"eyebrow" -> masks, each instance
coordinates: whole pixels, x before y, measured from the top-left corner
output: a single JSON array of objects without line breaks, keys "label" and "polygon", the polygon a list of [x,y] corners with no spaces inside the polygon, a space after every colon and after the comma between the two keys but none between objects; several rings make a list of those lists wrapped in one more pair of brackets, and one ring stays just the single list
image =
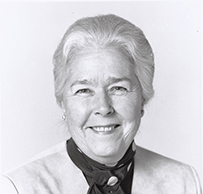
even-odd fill
[{"label": "eyebrow", "polygon": [[[111,84],[119,82],[126,81],[131,83],[131,80],[129,78],[125,77],[121,78],[109,77],[107,80],[108,83]],[[75,85],[95,85],[94,82],[95,81],[85,79],[83,80],[77,80],[72,83],[71,86],[72,87]]]},{"label": "eyebrow", "polygon": [[109,77],[108,80],[109,83],[115,83],[124,81],[131,82],[131,80],[130,79],[126,77],[118,78],[113,77]]},{"label": "eyebrow", "polygon": [[89,80],[85,79],[83,80],[78,80],[74,81],[71,85],[71,87],[75,85],[93,85],[93,82]]}]

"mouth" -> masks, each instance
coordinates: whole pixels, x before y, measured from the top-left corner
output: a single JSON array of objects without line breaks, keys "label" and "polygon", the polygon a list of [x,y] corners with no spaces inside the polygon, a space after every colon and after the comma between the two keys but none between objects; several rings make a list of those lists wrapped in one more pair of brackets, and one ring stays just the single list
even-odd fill
[{"label": "mouth", "polygon": [[118,124],[114,124],[112,125],[100,126],[96,126],[88,127],[91,129],[95,132],[101,134],[107,134],[111,133],[117,128],[121,125]]}]

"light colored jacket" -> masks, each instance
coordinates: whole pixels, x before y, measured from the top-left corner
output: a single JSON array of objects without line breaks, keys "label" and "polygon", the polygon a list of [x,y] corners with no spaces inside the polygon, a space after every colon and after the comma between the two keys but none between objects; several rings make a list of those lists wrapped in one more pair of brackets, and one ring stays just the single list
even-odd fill
[{"label": "light colored jacket", "polygon": [[[76,167],[69,157],[66,151],[66,143],[62,142],[39,155],[27,163],[5,174],[9,181],[10,186],[12,186],[13,193],[24,194],[86,194],[89,187],[81,170]],[[196,172],[189,166],[173,160],[162,156],[138,146],[136,149],[133,183],[132,188],[132,194],[201,194],[200,184]]]}]

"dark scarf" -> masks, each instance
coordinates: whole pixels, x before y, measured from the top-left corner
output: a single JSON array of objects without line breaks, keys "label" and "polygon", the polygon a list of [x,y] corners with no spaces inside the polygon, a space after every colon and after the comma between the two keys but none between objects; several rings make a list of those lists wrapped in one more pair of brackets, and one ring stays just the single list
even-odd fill
[{"label": "dark scarf", "polygon": [[112,167],[108,167],[93,160],[88,157],[79,149],[75,143],[72,138],[67,141],[67,150],[69,155],[71,159],[74,163],[83,173],[86,179],[89,186],[89,189],[87,193],[88,194],[131,194],[132,181],[133,177],[134,162],[134,158],[135,152],[132,147],[133,143],[130,145],[127,151],[123,157],[117,164],[116,166]]}]

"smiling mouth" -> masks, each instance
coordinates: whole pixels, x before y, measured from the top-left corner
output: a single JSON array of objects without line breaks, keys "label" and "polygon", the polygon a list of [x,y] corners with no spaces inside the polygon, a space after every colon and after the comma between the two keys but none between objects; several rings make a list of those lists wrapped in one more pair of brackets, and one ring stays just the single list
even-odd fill
[{"label": "smiling mouth", "polygon": [[89,127],[90,128],[95,132],[98,133],[102,134],[100,133],[105,134],[112,133],[114,130],[115,129],[121,125],[116,124],[116,125],[103,126],[99,126]]}]

